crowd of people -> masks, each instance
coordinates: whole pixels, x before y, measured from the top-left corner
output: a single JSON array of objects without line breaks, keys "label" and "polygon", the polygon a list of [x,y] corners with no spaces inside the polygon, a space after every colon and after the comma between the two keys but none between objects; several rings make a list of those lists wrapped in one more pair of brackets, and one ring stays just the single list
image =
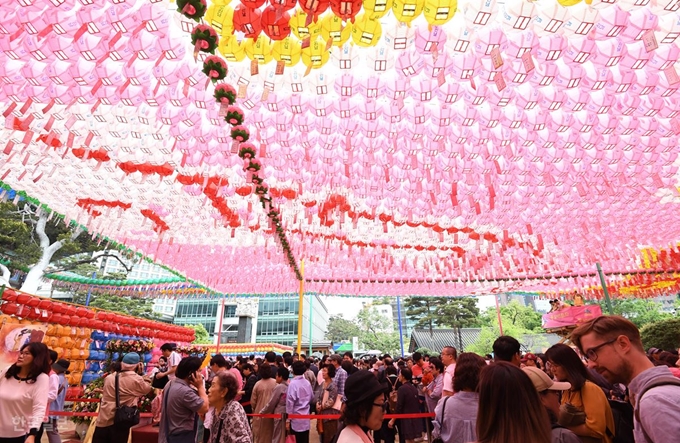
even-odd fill
[{"label": "crowd of people", "polygon": [[[219,354],[212,356],[206,369],[198,357],[180,358],[171,344],[162,345],[163,356],[153,370],[146,372],[138,354],[129,352],[105,379],[93,443],[126,443],[132,426],[139,422],[138,398],[156,388],[157,394],[153,404],[153,424],[158,427],[160,443],[310,443],[310,429],[315,424],[320,443],[396,443],[414,443],[426,440],[429,428],[440,443],[617,443],[621,442],[662,443],[676,441],[680,432],[680,385],[677,350],[644,350],[637,327],[622,317],[603,316],[579,326],[570,336],[574,347],[559,343],[552,346],[543,354],[523,353],[518,339],[501,335],[493,344],[493,355],[459,354],[453,346],[444,347],[439,356],[424,356],[417,352],[408,358],[354,359],[351,353],[328,355],[319,360],[300,355],[267,353],[264,358],[244,357],[232,362]],[[63,409],[66,386],[64,375],[70,365],[40,342],[24,345],[15,364],[0,373],[0,443],[39,442],[44,430],[50,443],[60,443],[57,425],[50,412]]]}]

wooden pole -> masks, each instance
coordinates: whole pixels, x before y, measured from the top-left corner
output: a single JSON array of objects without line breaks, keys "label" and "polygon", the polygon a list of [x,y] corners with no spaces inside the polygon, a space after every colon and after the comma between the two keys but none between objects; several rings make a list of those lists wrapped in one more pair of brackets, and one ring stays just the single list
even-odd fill
[{"label": "wooden pole", "polygon": [[496,309],[498,322],[499,324],[500,333],[501,337],[503,335],[503,331],[501,315],[499,303],[499,295],[494,294],[496,305]]},{"label": "wooden pole", "polygon": [[297,354],[300,355],[301,354],[302,344],[303,317],[304,291],[304,260],[301,260],[300,265],[300,271],[302,278],[299,283],[299,302],[298,313],[297,350]]},{"label": "wooden pole", "polygon": [[216,348],[216,354],[220,354],[220,346],[222,338],[222,331],[224,314],[225,304],[225,300],[223,297],[221,304],[221,308],[222,309],[218,310],[220,316],[219,320],[219,324],[218,337]]}]

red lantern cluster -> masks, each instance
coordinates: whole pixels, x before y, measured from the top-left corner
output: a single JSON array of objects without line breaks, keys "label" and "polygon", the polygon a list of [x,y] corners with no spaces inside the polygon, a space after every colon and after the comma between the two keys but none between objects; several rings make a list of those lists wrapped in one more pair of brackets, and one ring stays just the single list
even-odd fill
[{"label": "red lantern cluster", "polygon": [[78,158],[85,160],[89,159],[93,159],[102,162],[106,162],[111,161],[107,151],[101,147],[96,150],[91,150],[83,148],[76,148],[71,150],[72,154]]},{"label": "red lantern cluster", "polygon": [[3,291],[0,311],[4,314],[42,322],[75,327],[84,327],[101,331],[179,342],[192,342],[195,338],[195,333],[192,329],[119,314],[106,311],[98,311],[85,307],[73,305],[30,295],[8,288]]},{"label": "red lantern cluster", "polygon": [[199,185],[203,186],[203,193],[211,202],[213,207],[217,209],[223,219],[225,228],[226,226],[234,228],[241,226],[241,222],[237,213],[228,206],[226,198],[220,195],[220,188],[229,184],[226,177],[215,176],[205,177],[196,173],[195,175],[177,175],[177,181],[184,185]]},{"label": "red lantern cluster", "polygon": [[141,211],[142,215],[150,220],[154,222],[155,226],[154,227],[154,231],[159,234],[164,232],[170,228],[165,221],[154,211],[150,209],[145,209]]},{"label": "red lantern cluster", "polygon": [[140,172],[144,175],[156,174],[164,177],[172,175],[174,172],[174,168],[170,164],[166,163],[160,165],[156,165],[149,163],[140,163],[126,162],[118,163],[118,167],[122,170],[127,174],[131,174],[135,172]]}]

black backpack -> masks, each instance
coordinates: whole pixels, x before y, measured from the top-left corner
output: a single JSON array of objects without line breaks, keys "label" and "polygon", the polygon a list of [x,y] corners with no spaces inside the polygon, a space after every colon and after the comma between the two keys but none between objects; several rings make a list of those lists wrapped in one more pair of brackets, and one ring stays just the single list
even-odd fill
[{"label": "black backpack", "polygon": [[627,402],[609,399],[609,403],[612,413],[614,421],[614,435],[612,435],[612,430],[607,429],[607,435],[612,438],[612,443],[635,443],[633,431],[634,425],[634,410],[631,404]]}]

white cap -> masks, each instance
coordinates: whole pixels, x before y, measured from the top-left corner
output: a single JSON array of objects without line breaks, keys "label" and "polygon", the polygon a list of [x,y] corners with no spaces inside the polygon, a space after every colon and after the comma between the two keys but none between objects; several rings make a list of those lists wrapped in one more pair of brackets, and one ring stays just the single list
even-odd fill
[{"label": "white cap", "polygon": [[540,369],[536,367],[523,367],[523,371],[528,375],[537,391],[542,392],[546,390],[550,390],[563,391],[571,388],[571,384],[568,382],[555,382],[544,372]]}]

